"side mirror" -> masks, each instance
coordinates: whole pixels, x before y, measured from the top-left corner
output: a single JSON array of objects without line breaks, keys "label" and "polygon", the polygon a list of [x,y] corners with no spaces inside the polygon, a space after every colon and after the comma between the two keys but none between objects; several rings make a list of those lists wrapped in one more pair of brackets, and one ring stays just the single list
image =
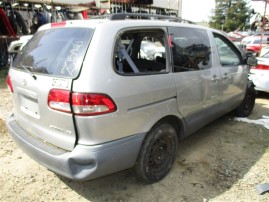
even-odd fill
[{"label": "side mirror", "polygon": [[247,65],[254,66],[258,65],[257,64],[257,60],[256,57],[250,56],[248,57],[247,58],[247,62],[246,60]]}]

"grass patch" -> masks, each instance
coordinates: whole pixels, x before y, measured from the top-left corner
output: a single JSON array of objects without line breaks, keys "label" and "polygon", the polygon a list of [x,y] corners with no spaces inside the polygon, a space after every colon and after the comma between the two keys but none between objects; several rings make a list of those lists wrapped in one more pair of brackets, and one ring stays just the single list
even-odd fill
[{"label": "grass patch", "polygon": [[0,88],[6,88],[7,87],[6,82],[6,78],[8,74],[8,68],[1,68],[0,71]]},{"label": "grass patch", "polygon": [[269,153],[269,149],[268,146],[264,148],[264,153]]}]

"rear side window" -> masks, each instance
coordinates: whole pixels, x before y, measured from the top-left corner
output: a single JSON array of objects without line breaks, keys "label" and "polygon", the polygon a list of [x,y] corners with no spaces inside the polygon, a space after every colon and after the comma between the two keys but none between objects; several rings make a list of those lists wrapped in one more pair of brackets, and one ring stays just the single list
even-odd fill
[{"label": "rear side window", "polygon": [[167,47],[166,49],[167,40],[165,40],[165,32],[161,29],[140,29],[138,30],[133,30],[125,31],[119,35],[115,45],[114,58],[114,64],[116,71],[120,74],[130,75],[153,74],[163,73],[168,72],[166,62]]},{"label": "rear side window", "polygon": [[23,49],[16,57],[13,64],[14,68],[24,69],[26,68],[30,71],[34,73],[45,74],[54,76],[69,77],[76,77],[79,72],[90,40],[93,33],[93,30],[85,28],[61,28],[59,29],[53,29],[41,31],[36,33],[33,37],[26,45]]},{"label": "rear side window", "polygon": [[206,31],[201,29],[188,28],[184,27],[169,27],[170,41],[170,45],[172,49],[172,55],[174,70],[174,72],[189,71],[193,71],[207,69],[211,67],[212,60],[211,53],[211,49],[208,35]]}]

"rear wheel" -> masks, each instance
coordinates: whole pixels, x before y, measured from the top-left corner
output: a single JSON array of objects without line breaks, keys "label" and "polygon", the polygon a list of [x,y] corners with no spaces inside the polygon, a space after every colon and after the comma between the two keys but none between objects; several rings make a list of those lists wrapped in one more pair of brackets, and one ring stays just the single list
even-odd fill
[{"label": "rear wheel", "polygon": [[147,135],[143,143],[136,163],[134,169],[136,173],[137,178],[142,181],[148,183],[152,183],[156,182],[160,180],[166,176],[170,170],[173,164],[177,154],[178,142],[177,133],[173,126],[167,123],[161,123],[152,128]]},{"label": "rear wheel", "polygon": [[253,85],[249,87],[247,91],[244,99],[240,106],[236,109],[235,114],[238,117],[246,117],[250,115],[254,107],[255,103],[256,95],[256,91]]}]

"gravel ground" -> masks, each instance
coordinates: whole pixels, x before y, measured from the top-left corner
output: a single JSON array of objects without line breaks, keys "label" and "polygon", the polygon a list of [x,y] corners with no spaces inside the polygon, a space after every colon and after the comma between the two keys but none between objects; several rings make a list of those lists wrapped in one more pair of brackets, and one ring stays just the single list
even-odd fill
[{"label": "gravel ground", "polygon": [[[180,147],[175,165],[167,177],[161,181],[157,183],[149,185],[142,184],[135,179],[131,170],[128,170],[98,179],[84,182],[79,182],[70,180],[55,174],[37,163],[24,154],[14,143],[12,139],[7,133],[5,124],[5,120],[12,110],[12,103],[10,94],[6,87],[0,87],[0,197],[0,201],[95,201],[203,201],[201,202],[210,201],[214,202],[225,201],[269,201],[269,192],[259,196],[255,186],[262,183],[269,183],[269,169],[268,165],[269,159],[269,130],[260,125],[241,122],[236,122],[231,115],[224,116],[205,127],[180,143]],[[252,120],[259,119],[265,114],[269,115],[269,95],[264,94],[257,99],[252,115],[248,118]]]}]

